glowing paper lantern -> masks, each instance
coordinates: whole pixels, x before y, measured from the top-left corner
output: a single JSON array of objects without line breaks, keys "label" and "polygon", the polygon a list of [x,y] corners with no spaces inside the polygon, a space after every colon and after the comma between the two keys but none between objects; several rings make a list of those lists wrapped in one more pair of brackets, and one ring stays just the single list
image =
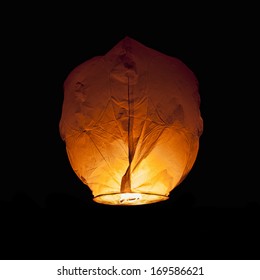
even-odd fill
[{"label": "glowing paper lantern", "polygon": [[110,50],[106,55],[94,57],[75,68],[68,76],[64,84],[64,98],[60,123],[60,134],[65,143],[70,164],[77,175],[91,190],[95,201],[99,203],[122,205],[131,205],[151,203],[166,200],[171,192],[187,175],[191,169],[196,159],[199,147],[199,138],[203,130],[203,122],[200,112],[200,99],[197,80],[193,72],[179,60],[149,48],[130,38],[126,37]]}]

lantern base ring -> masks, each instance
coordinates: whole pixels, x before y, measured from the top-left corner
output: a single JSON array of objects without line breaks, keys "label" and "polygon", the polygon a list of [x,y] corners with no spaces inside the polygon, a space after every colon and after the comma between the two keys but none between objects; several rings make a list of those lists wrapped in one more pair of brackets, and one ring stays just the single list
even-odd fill
[{"label": "lantern base ring", "polygon": [[93,198],[94,201],[98,203],[112,205],[126,205],[124,206],[137,205],[149,204],[166,200],[170,197],[158,194],[144,193],[130,192],[128,193],[117,193],[105,194],[99,195]]}]

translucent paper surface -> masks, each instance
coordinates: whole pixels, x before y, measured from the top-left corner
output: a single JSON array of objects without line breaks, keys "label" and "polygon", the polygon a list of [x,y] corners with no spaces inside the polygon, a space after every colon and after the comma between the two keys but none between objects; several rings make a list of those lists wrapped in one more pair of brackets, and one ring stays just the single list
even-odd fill
[{"label": "translucent paper surface", "polygon": [[126,37],[110,50],[106,55],[95,57],[83,63],[74,69],[68,76],[64,84],[64,97],[60,127],[61,138],[66,142],[66,148],[70,163],[77,176],[91,189],[95,201],[108,204],[131,205],[157,202],[168,198],[169,194],[187,175],[191,169],[196,159],[199,147],[199,138],[203,129],[203,123],[200,113],[200,100],[197,79],[190,69],[179,60],[149,48],[130,38]]}]

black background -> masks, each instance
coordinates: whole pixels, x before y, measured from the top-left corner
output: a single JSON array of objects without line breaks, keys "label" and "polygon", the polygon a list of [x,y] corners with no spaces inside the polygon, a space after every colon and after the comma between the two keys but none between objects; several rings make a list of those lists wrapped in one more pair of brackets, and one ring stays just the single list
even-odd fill
[{"label": "black background", "polygon": [[[2,221],[1,232],[3,243],[0,253],[2,259],[212,259],[259,259],[259,184],[254,178],[257,173],[257,129],[256,88],[252,87],[255,75],[254,67],[256,63],[255,48],[254,17],[243,7],[196,7],[159,6],[151,3],[143,8],[138,4],[125,2],[120,5],[101,4],[96,7],[63,4],[59,7],[35,6],[16,8],[6,22],[3,58],[5,64],[3,77],[2,130],[2,177],[0,203]],[[182,60],[198,77],[201,100],[201,113],[204,123],[204,130],[200,140],[200,149],[194,166],[185,181],[173,190],[168,201],[143,206],[129,207],[106,206],[93,202],[90,190],[77,178],[69,164],[64,143],[59,136],[59,127],[63,98],[63,83],[69,73],[81,63],[97,55],[104,55],[126,35],[151,48]]]}]

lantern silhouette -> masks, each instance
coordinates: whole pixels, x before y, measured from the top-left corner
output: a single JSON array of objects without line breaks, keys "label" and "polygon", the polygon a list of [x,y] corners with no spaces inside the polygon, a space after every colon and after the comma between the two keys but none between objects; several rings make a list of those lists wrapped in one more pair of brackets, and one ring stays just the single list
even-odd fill
[{"label": "lantern silhouette", "polygon": [[199,146],[199,139],[203,130],[203,122],[200,112],[200,99],[197,80],[193,72],[182,62],[176,58],[168,56],[145,46],[133,39],[126,37],[103,56],[98,56],[86,61],[77,67],[69,74],[64,83],[64,98],[59,126],[61,138],[65,141],[68,158],[72,168],[82,182],[92,190],[94,202],[113,205],[135,205],[153,203],[166,200],[173,189],[180,184],[190,171],[197,157]]}]

